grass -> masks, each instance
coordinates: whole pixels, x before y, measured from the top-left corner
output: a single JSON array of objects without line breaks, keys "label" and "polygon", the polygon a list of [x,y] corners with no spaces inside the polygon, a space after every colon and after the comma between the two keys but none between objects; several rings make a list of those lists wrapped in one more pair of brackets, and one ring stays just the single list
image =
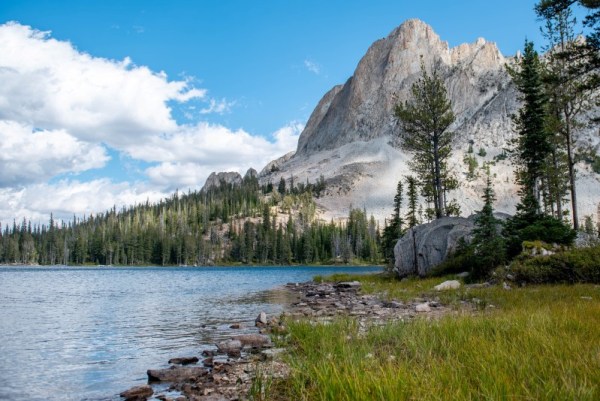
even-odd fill
[{"label": "grass", "polygon": [[[397,280],[394,276],[386,274],[368,274],[364,275],[352,274],[336,274],[325,277],[321,276],[316,276],[312,279],[317,282],[328,281],[334,282],[347,281],[360,281],[362,285],[362,292],[366,294],[377,294],[383,299],[404,301],[411,300],[417,297],[423,297],[434,293],[433,288],[436,285],[446,280],[457,280],[454,275],[432,278],[418,278],[414,277],[401,280]],[[456,301],[464,298],[463,291],[439,293],[435,292],[435,296],[440,298],[441,301],[447,304],[451,304]]]},{"label": "grass", "polygon": [[[418,319],[408,323],[394,323],[360,332],[356,320],[343,318],[326,325],[315,325],[308,322],[289,322],[286,344],[292,375],[285,381],[272,384],[272,399],[310,400],[600,400],[600,286],[587,284],[524,287],[507,291],[497,287],[451,291],[450,299],[465,299],[478,298],[487,308],[480,312],[457,314],[433,321]],[[410,280],[401,282],[381,276],[344,276],[334,277],[342,280],[357,279],[363,283],[363,292],[385,293],[387,298],[406,299],[426,293],[444,279]]]}]

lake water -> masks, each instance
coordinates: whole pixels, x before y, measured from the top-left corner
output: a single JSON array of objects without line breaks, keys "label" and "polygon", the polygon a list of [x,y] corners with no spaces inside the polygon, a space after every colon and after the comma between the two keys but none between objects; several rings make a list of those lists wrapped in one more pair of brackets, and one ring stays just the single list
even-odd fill
[{"label": "lake water", "polygon": [[344,272],[364,273],[378,271],[378,267],[343,268],[331,267],[122,268],[16,267],[0,266],[0,400],[24,401],[51,400],[118,400],[118,393],[135,385],[146,384],[146,369],[166,367],[168,359],[179,356],[197,356],[216,341],[230,335],[229,324],[243,321],[247,327],[253,326],[254,319],[261,310],[275,316],[283,310],[277,295],[266,291],[289,282],[309,281],[314,275]]}]

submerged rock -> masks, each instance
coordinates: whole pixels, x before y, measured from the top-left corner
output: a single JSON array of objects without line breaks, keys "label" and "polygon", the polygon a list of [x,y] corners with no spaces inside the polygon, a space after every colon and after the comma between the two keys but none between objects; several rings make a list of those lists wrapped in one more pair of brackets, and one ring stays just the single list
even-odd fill
[{"label": "submerged rock", "polygon": [[196,357],[179,357],[177,358],[173,358],[168,361],[169,364],[184,365],[196,363],[200,360]]}]

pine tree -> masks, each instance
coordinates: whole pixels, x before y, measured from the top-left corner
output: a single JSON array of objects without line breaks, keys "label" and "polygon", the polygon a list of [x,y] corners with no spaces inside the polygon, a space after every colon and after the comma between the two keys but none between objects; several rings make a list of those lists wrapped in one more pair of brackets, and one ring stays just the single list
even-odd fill
[{"label": "pine tree", "polygon": [[408,176],[405,178],[408,186],[408,194],[407,192],[408,200],[408,210],[406,215],[408,228],[411,228],[419,224],[418,199],[417,184],[417,180],[412,176]]},{"label": "pine tree", "polygon": [[278,187],[278,191],[281,195],[285,195],[286,191],[286,182],[284,178],[282,176],[281,178]]},{"label": "pine tree", "polygon": [[382,245],[385,259],[393,266],[394,261],[394,248],[399,238],[401,238],[403,234],[401,212],[403,196],[403,188],[402,181],[399,181],[397,185],[397,191],[394,200],[394,205],[392,217],[389,224],[384,227]]},{"label": "pine tree", "polygon": [[523,55],[517,70],[509,70],[518,90],[521,94],[520,99],[523,104],[517,115],[513,117],[517,129],[518,137],[516,141],[513,155],[516,166],[517,182],[521,187],[520,192],[521,200],[517,208],[518,212],[533,218],[540,213],[540,182],[547,158],[552,149],[545,124],[547,99],[544,94],[541,76],[542,72],[538,55],[532,42],[526,41]]},{"label": "pine tree", "polygon": [[526,41],[524,53],[517,70],[509,70],[517,88],[521,93],[522,106],[514,120],[517,128],[518,134],[513,151],[513,159],[516,166],[517,182],[520,186],[520,202],[517,206],[517,213],[506,222],[504,233],[507,240],[507,251],[510,258],[521,252],[522,241],[540,240],[551,243],[570,244],[574,240],[575,232],[564,225],[561,220],[542,213],[540,206],[540,199],[542,191],[542,181],[549,156],[552,150],[550,139],[547,129],[547,99],[545,95],[541,77],[541,64],[532,42]]},{"label": "pine tree", "polygon": [[445,197],[447,191],[451,190],[456,182],[449,179],[449,172],[447,166],[447,161],[452,152],[452,146],[455,134],[447,130],[455,119],[445,86],[439,74],[438,68],[433,68],[431,76],[426,70],[422,61],[421,66],[421,76],[418,81],[414,83],[411,89],[412,98],[403,105],[399,104],[395,108],[395,115],[400,123],[402,129],[401,136],[401,147],[405,150],[413,153],[413,158],[410,164],[411,169],[415,172],[421,182],[424,195],[432,201],[435,217],[439,218],[447,214]]},{"label": "pine tree", "polygon": [[477,269],[471,273],[476,277],[484,277],[494,268],[504,263],[506,259],[506,254],[505,241],[498,231],[500,221],[493,216],[493,203],[495,200],[495,196],[492,185],[489,168],[487,174],[486,187],[482,196],[484,203],[482,210],[478,213],[475,219],[475,227],[473,231],[473,236],[472,245],[474,249],[474,267]]},{"label": "pine tree", "polygon": [[558,135],[562,136],[563,146],[566,154],[571,200],[571,209],[574,230],[579,227],[577,203],[575,157],[577,142],[577,131],[582,125],[581,116],[593,103],[592,94],[589,90],[590,73],[582,73],[585,69],[585,58],[579,57],[583,45],[578,41],[575,32],[576,21],[568,1],[549,1],[545,0],[536,5],[536,14],[543,19],[545,24],[542,31],[548,42],[548,52],[546,58],[546,79],[548,95],[552,100],[552,108],[554,120],[553,127]]},{"label": "pine tree", "polygon": [[401,179],[397,184],[397,190],[396,194],[394,198],[394,212],[392,221],[395,226],[396,231],[398,236],[401,236],[402,230],[402,226],[403,224],[401,216],[401,212],[403,197],[403,187]]}]

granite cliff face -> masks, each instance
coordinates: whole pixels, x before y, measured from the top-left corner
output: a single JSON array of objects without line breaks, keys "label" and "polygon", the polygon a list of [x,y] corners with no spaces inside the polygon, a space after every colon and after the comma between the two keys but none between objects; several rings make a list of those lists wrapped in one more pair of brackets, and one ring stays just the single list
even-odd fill
[{"label": "granite cliff face", "polygon": [[[350,206],[365,207],[379,219],[389,216],[397,182],[410,172],[407,163],[411,156],[399,149],[397,138],[399,129],[393,115],[393,106],[408,99],[411,86],[419,78],[421,60],[427,69],[437,68],[443,78],[457,118],[451,129],[457,133],[454,156],[449,163],[461,183],[460,188],[449,195],[458,201],[465,216],[481,208],[480,194],[484,184],[482,175],[470,181],[466,179],[467,165],[462,161],[470,144],[474,148],[479,167],[499,155],[514,135],[511,117],[519,108],[518,97],[505,66],[515,64],[515,58],[503,56],[494,43],[479,39],[472,43],[451,48],[423,21],[409,19],[385,38],[375,42],[360,61],[353,76],[342,85],[336,86],[326,93],[311,115],[299,139],[297,151],[270,163],[259,175],[261,182],[278,182],[281,176],[288,180],[293,176],[296,182],[309,180],[313,182],[322,174],[328,183],[326,195],[317,201],[326,218],[346,216]],[[492,169],[497,197],[496,210],[513,213],[517,198],[513,171],[508,160],[497,160]],[[600,196],[600,182],[598,176],[582,165],[579,169],[578,191],[581,215],[595,213]],[[598,149],[598,136],[591,131],[582,133],[585,140]],[[485,149],[485,156],[477,156],[479,149]]]},{"label": "granite cliff face", "polygon": [[[374,43],[359,63],[353,76],[342,86],[336,86],[324,96],[310,118],[300,138],[296,158],[324,150],[331,150],[355,141],[367,141],[385,136],[394,137],[397,129],[393,115],[393,108],[398,102],[408,98],[411,85],[419,78],[421,59],[428,70],[436,65],[444,77],[457,119],[453,129],[462,132],[470,125],[479,124],[477,128],[467,130],[473,134],[484,129],[507,132],[510,124],[508,114],[516,109],[515,95],[504,66],[508,62],[500,53],[495,44],[479,39],[474,43],[461,45],[452,49],[426,24],[418,20],[409,20],[393,31],[389,36]],[[494,124],[484,117],[494,115]]]}]

